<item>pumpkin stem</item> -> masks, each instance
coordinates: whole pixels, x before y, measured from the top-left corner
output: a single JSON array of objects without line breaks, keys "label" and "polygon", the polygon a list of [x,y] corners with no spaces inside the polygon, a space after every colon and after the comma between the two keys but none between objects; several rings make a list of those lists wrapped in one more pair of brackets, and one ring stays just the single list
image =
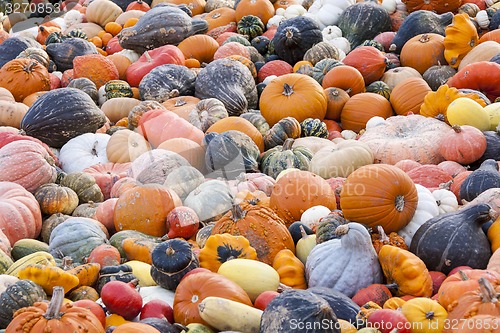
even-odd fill
[{"label": "pumpkin stem", "polygon": [[306,232],[303,226],[301,225],[299,225],[299,229],[301,233],[301,238],[304,239],[308,237],[309,236]]},{"label": "pumpkin stem", "polygon": [[188,104],[185,99],[181,97],[182,98],[177,99],[174,105],[176,107],[183,106],[187,104]]},{"label": "pumpkin stem", "polygon": [[166,250],[166,254],[167,256],[171,256],[176,253],[175,252],[175,251],[172,247],[168,247]]},{"label": "pumpkin stem", "polygon": [[480,293],[481,293],[483,303],[497,303],[498,301],[498,295],[492,285],[490,281],[483,277],[478,280]]},{"label": "pumpkin stem", "polygon": [[340,225],[335,229],[334,234],[337,236],[342,236],[347,234],[349,230],[349,226],[346,224],[342,224],[344,225]]},{"label": "pumpkin stem", "polygon": [[435,116],[435,119],[442,121],[445,121],[445,115],[441,113],[439,113],[439,114]]},{"label": "pumpkin stem", "polygon": [[430,320],[434,320],[433,319],[435,315],[436,314],[432,311],[428,311],[430,312],[427,312],[425,316],[426,318],[426,319]]},{"label": "pumpkin stem", "polygon": [[169,98],[174,98],[180,96],[180,93],[178,89],[174,89],[168,93],[168,98],[171,99]]},{"label": "pumpkin stem", "polygon": [[458,125],[453,125],[452,128],[456,133],[458,133],[462,132],[462,128]]},{"label": "pumpkin stem", "polygon": [[400,195],[398,195],[395,200],[395,207],[398,212],[402,212],[404,208],[405,203],[404,198],[404,196]]},{"label": "pumpkin stem", "polygon": [[73,262],[72,258],[68,256],[66,256],[62,258],[61,268],[64,270],[67,270],[72,268]]},{"label": "pumpkin stem", "polygon": [[53,292],[51,300],[49,304],[46,312],[44,316],[44,318],[48,320],[55,319],[60,319],[61,317],[60,309],[63,304],[64,296],[64,291],[63,287],[59,286],[55,286],[54,288],[53,286]]},{"label": "pumpkin stem", "polygon": [[283,151],[287,150],[291,150],[294,142],[295,140],[292,138],[287,138],[283,144],[282,149]]},{"label": "pumpkin stem", "polygon": [[[440,189],[443,189],[450,190],[451,186],[451,185],[453,182],[453,180],[450,180],[450,181],[443,183],[442,182],[439,186]],[[440,204],[439,202],[438,207]],[[439,199],[438,201],[440,201]]]},{"label": "pumpkin stem", "polygon": [[148,51],[145,51],[144,54],[148,62],[152,62],[153,60],[150,55]]},{"label": "pumpkin stem", "polygon": [[36,60],[34,60],[30,61],[25,67],[24,65],[23,71],[27,73],[31,73],[33,70],[33,68],[39,64]]},{"label": "pumpkin stem", "polygon": [[382,226],[377,226],[377,231],[379,235],[379,240],[384,244],[389,244],[390,239],[389,238],[385,232]]},{"label": "pumpkin stem", "polygon": [[246,216],[246,211],[242,209],[242,207],[238,204],[234,204],[231,209],[231,213],[232,215],[231,217],[232,221],[236,223],[237,222],[242,219]]},{"label": "pumpkin stem", "polygon": [[96,156],[98,155],[97,152],[97,146],[99,142],[96,140],[93,145],[91,151],[92,155]]},{"label": "pumpkin stem", "polygon": [[423,34],[419,40],[419,42],[424,43],[425,43],[429,42],[430,38],[429,38],[428,34]]},{"label": "pumpkin stem", "polygon": [[284,85],[284,89],[282,93],[282,95],[284,95],[288,97],[292,95],[294,93],[293,88],[293,86],[291,86],[286,83]]},{"label": "pumpkin stem", "polygon": [[280,283],[276,291],[279,293],[281,293],[287,290],[289,290],[293,289],[293,288],[282,283]]}]

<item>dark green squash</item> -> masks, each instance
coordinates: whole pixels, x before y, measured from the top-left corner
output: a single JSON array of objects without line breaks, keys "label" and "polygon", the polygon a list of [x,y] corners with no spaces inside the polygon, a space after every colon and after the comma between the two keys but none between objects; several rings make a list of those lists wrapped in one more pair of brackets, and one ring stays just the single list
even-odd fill
[{"label": "dark green squash", "polygon": [[387,11],[381,6],[377,2],[365,2],[357,3],[348,7],[340,16],[337,25],[342,31],[344,37],[351,43],[351,50],[362,44],[366,40],[370,40],[379,34],[383,32],[392,30],[391,23],[391,19]]},{"label": "dark green squash", "polygon": [[460,198],[468,202],[473,200],[483,192],[491,188],[500,188],[500,176],[498,163],[493,159],[488,159],[483,162],[479,168],[471,173],[462,183],[460,187]]},{"label": "dark green squash", "polygon": [[355,326],[359,329],[362,326],[359,320],[357,320],[356,316],[360,310],[360,307],[350,298],[338,291],[329,288],[319,287],[312,287],[307,290],[322,298],[326,300],[335,313],[338,319],[341,319],[349,322]]},{"label": "dark green squash", "polygon": [[231,179],[236,177],[242,172],[259,172],[257,161],[260,155],[260,150],[254,142],[248,135],[236,130],[230,130],[219,134],[212,132],[205,135],[204,140],[204,144],[206,148],[205,157],[206,168],[211,172],[221,172],[221,176],[227,179]]},{"label": "dark green squash", "polygon": [[131,87],[128,83],[128,82],[121,80],[110,80],[112,81],[108,81],[105,85],[105,89],[106,97],[108,100],[113,98],[124,97],[133,97],[133,92]]},{"label": "dark green squash", "polygon": [[50,63],[50,59],[49,56],[44,49],[35,47],[30,47],[21,52],[16,58],[19,59],[23,58],[28,59],[32,59],[37,61],[41,64],[47,68],[49,68]]},{"label": "dark green squash", "polygon": [[500,161],[500,123],[496,131],[488,131],[482,132],[485,136],[487,144],[485,153],[483,155],[479,160],[475,162],[471,165],[471,169],[476,170],[485,160],[492,159],[496,161]]},{"label": "dark green squash", "polygon": [[301,137],[301,127],[299,122],[295,118],[291,117],[287,117],[282,119],[277,123],[268,131],[264,137],[265,149],[268,150],[272,148],[283,144],[288,138],[295,139]]},{"label": "dark green squash", "polygon": [[98,90],[94,82],[87,78],[81,77],[83,78],[76,78],[71,80],[67,87],[69,88],[73,88],[78,89],[84,92],[91,97],[94,102],[97,103],[99,97]]},{"label": "dark green squash", "polygon": [[410,251],[424,261],[429,271],[439,271],[447,274],[456,267],[461,266],[469,266],[475,269],[485,269],[492,254],[490,244],[486,235],[482,230],[481,226],[485,223],[491,220],[490,211],[491,207],[486,204],[480,204],[476,205],[471,205],[455,212],[447,213],[433,218],[424,223],[417,231],[411,240]]},{"label": "dark green squash", "polygon": [[269,38],[265,36],[257,36],[251,40],[251,45],[256,48],[261,55],[265,55],[268,51],[268,47],[270,42]]},{"label": "dark green squash", "polygon": [[113,281],[120,281],[128,283],[138,278],[133,274],[132,267],[126,264],[123,264],[115,266],[106,266],[101,268],[99,272],[99,277],[94,288],[100,293],[103,286],[107,283]]},{"label": "dark green squash", "polygon": [[62,43],[65,38],[63,34],[59,31],[57,31],[50,33],[47,37],[45,43],[46,46],[50,44],[57,43]]},{"label": "dark green squash", "polygon": [[316,63],[312,69],[312,71],[311,76],[321,85],[324,77],[331,69],[337,66],[344,65],[341,61],[334,59],[329,58],[321,60],[320,61]]},{"label": "dark green squash", "polygon": [[90,174],[83,172],[74,172],[68,174],[61,180],[60,184],[63,186],[69,187],[77,193],[79,200],[79,204],[91,202],[102,202],[104,198],[103,194],[100,188],[97,184],[94,177]]},{"label": "dark green squash", "polygon": [[366,92],[369,92],[378,94],[384,97],[389,100],[390,98],[391,90],[390,88],[385,82],[381,81],[376,81],[369,84],[366,88]]},{"label": "dark green squash", "polygon": [[281,22],[277,29],[273,39],[273,43],[275,52],[279,57],[293,66],[297,62],[303,59],[307,51],[314,45],[323,41],[323,37],[319,25],[314,19],[304,16],[292,17]]},{"label": "dark green squash", "polygon": [[311,235],[316,233],[306,225],[300,221],[296,221],[291,224],[288,228],[289,231],[295,244],[296,245],[299,240],[303,237],[301,227],[302,227],[304,231],[307,235]]},{"label": "dark green squash", "polygon": [[268,132],[270,128],[269,125],[265,119],[261,114],[259,110],[249,110],[249,112],[244,113],[240,115],[240,117],[245,119],[252,123],[259,131],[262,135],[264,135]]},{"label": "dark green squash", "polygon": [[338,60],[340,56],[339,49],[335,46],[328,42],[321,42],[312,46],[304,55],[303,60],[308,61],[314,66],[316,64],[320,61],[324,59],[333,59]]},{"label": "dark green squash", "polygon": [[190,96],[194,94],[194,86],[196,78],[196,74],[185,66],[173,64],[167,64],[156,67],[143,77],[139,85],[139,91],[142,100],[154,100],[161,103],[173,97],[182,96]]},{"label": "dark green squash", "polygon": [[80,29],[74,29],[70,31],[64,36],[67,38],[79,38],[84,40],[88,40],[87,34],[82,30]]},{"label": "dark green squash", "polygon": [[1,67],[8,62],[16,58],[20,53],[29,48],[41,48],[41,46],[35,39],[31,38],[24,37],[18,36],[14,36],[16,37],[11,37],[7,39],[2,43],[0,45],[0,67]]},{"label": "dark green squash", "polygon": [[124,29],[117,35],[119,43],[123,48],[133,50],[141,54],[145,51],[154,49],[168,44],[177,45],[186,38],[192,35],[200,33],[205,33],[208,29],[208,25],[207,21],[200,19],[193,19],[181,9],[176,6],[170,6],[156,6],[145,13],[134,26]]},{"label": "dark green squash", "polygon": [[151,277],[160,287],[170,290],[175,290],[180,281],[185,274],[200,266],[196,256],[193,252],[190,244],[186,241],[179,239],[171,239],[158,244],[151,254],[152,258]]},{"label": "dark green squash", "polygon": [[457,71],[450,66],[446,65],[434,65],[429,68],[424,72],[422,76],[432,90],[435,91],[442,85],[446,83],[448,79],[455,75]]},{"label": "dark green squash", "polygon": [[334,311],[326,300],[310,291],[306,290],[296,290],[293,289],[285,291],[274,298],[266,307],[262,315],[260,329],[260,333],[339,333],[341,332],[337,317]]},{"label": "dark green squash", "polygon": [[40,302],[47,299],[47,296],[42,287],[29,280],[20,280],[9,286],[4,292],[0,294],[0,328],[6,328],[12,319],[14,312],[21,308],[31,306],[36,302]]},{"label": "dark green squash", "polygon": [[384,47],[381,43],[376,41],[372,39],[368,40],[366,40],[359,46],[371,46],[376,48],[380,51],[382,52],[386,52],[385,48]]},{"label": "dark green squash", "polygon": [[274,147],[268,150],[261,156],[260,163],[260,170],[267,175],[276,179],[280,172],[289,168],[295,168],[308,171],[310,162],[314,154],[306,147],[302,146],[292,148],[294,139],[290,138],[285,141],[283,145]]},{"label": "dark green squash", "polygon": [[56,148],[60,148],[71,139],[79,135],[86,133],[93,133],[105,124],[105,115],[96,105],[92,99],[84,92],[78,89],[72,88],[60,88],[46,93],[39,97],[28,110],[21,121],[20,128],[28,135],[38,139],[50,146]]},{"label": "dark green squash", "polygon": [[301,137],[316,136],[314,137],[327,138],[328,136],[328,131],[326,123],[325,123],[319,119],[307,118],[300,123],[301,129]]},{"label": "dark green squash", "polygon": [[229,116],[238,116],[250,109],[256,109],[258,105],[258,96],[254,78],[248,68],[239,61],[226,58],[222,58],[213,61],[200,71],[196,78],[195,85],[195,96],[201,99],[212,98],[216,98],[224,104],[228,112]]},{"label": "dark green squash", "polygon": [[248,36],[250,40],[256,37],[261,35],[265,30],[265,26],[262,21],[258,16],[250,15],[246,15],[239,20],[237,24],[237,33]]},{"label": "dark green squash", "polygon": [[400,53],[403,46],[408,40],[415,36],[426,33],[435,33],[445,36],[445,27],[451,24],[454,16],[453,13],[449,12],[439,15],[433,12],[425,10],[419,10],[411,13],[406,17],[396,34],[388,51]]},{"label": "dark green squash", "polygon": [[343,216],[342,210],[335,210],[330,213],[326,216],[321,219],[316,229],[316,240],[317,244],[325,242],[332,239],[341,238],[335,232],[336,228],[340,225],[350,223]]},{"label": "dark green squash", "polygon": [[231,36],[224,41],[222,45],[232,42],[236,42],[241,44],[245,46],[250,46],[251,44],[247,37],[243,35],[235,35]]},{"label": "dark green squash", "polygon": [[73,59],[79,56],[98,53],[96,47],[91,43],[87,41],[80,38],[69,38],[64,40],[60,43],[52,43],[46,46],[46,51],[57,66],[58,71],[64,72],[65,71],[73,68]]},{"label": "dark green squash", "polygon": [[49,252],[49,247],[47,243],[35,239],[31,239],[25,238],[27,239],[21,239],[17,241],[12,245],[11,256],[14,261],[19,259],[23,257],[39,251]]}]

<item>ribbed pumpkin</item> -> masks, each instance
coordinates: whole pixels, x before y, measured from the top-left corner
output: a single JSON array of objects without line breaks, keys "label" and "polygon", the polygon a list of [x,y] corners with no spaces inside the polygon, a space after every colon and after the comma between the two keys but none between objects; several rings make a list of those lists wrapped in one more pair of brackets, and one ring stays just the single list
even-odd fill
[{"label": "ribbed pumpkin", "polygon": [[15,59],[6,63],[0,70],[0,86],[9,90],[13,95],[17,102],[22,102],[24,98],[35,92],[46,91],[50,90],[50,85],[49,74],[47,68],[34,59]]},{"label": "ribbed pumpkin", "polygon": [[216,40],[208,35],[198,34],[189,37],[183,40],[178,46],[184,55],[187,60],[193,58],[197,60],[201,63],[207,63],[211,62],[214,58],[215,53],[219,47],[219,45]]},{"label": "ribbed pumpkin", "polygon": [[203,18],[208,24],[208,29],[209,31],[215,28],[229,24],[232,22],[236,23],[235,9],[228,7],[221,7],[212,10],[206,14]]},{"label": "ribbed pumpkin", "polygon": [[262,135],[255,126],[254,126],[247,120],[241,117],[231,116],[233,117],[227,117],[220,120],[215,123],[206,130],[206,134],[212,132],[221,133],[230,130],[237,130],[246,134],[253,140],[258,147],[261,152],[265,151],[264,150],[264,141]]},{"label": "ribbed pumpkin", "polygon": [[235,9],[235,17],[237,22],[241,20],[241,18],[247,15],[253,15],[259,17],[262,21],[265,26],[269,19],[274,15],[275,11],[273,6],[271,2],[267,0],[241,0],[237,2]]},{"label": "ribbed pumpkin", "polygon": [[257,252],[257,259],[268,264],[272,264],[274,258],[278,252],[285,248],[295,252],[295,246],[292,237],[283,221],[271,208],[262,206],[253,205],[244,202],[233,206],[231,210],[224,215],[221,219],[217,221],[212,230],[211,235],[229,233],[235,236],[241,235],[248,239],[249,243]]},{"label": "ribbed pumpkin", "polygon": [[340,195],[340,203],[345,218],[349,220],[365,224],[371,227],[381,225],[387,233],[397,231],[405,226],[409,223],[416,209],[418,200],[416,187],[410,177],[400,169],[394,166],[383,164],[377,165],[369,165],[361,167],[349,175],[342,188]]},{"label": "ribbed pumpkin", "polygon": [[116,204],[114,212],[114,221],[116,230],[134,230],[142,232],[149,235],[160,237],[166,234],[166,218],[169,212],[174,208],[181,205],[181,201],[175,192],[161,185],[152,184],[142,185],[129,189],[120,195]]},{"label": "ribbed pumpkin", "polygon": [[348,93],[345,90],[335,87],[325,88],[325,92],[328,101],[327,106],[327,112],[325,116],[325,119],[337,121],[340,121],[341,113],[346,103],[350,97]]},{"label": "ribbed pumpkin", "polygon": [[106,154],[109,161],[115,163],[125,163],[133,161],[142,154],[150,150],[151,146],[142,135],[139,134],[128,129],[124,129],[113,133],[106,146]]},{"label": "ribbed pumpkin", "polygon": [[400,57],[401,65],[411,67],[417,70],[421,75],[429,68],[434,65],[445,65],[447,63],[444,57],[444,36],[435,33],[419,34],[412,38],[405,43],[401,51]]},{"label": "ribbed pumpkin", "polygon": [[352,96],[358,93],[365,92],[365,84],[363,76],[360,71],[353,67],[349,66],[335,66],[327,72],[322,81],[322,87],[325,88],[333,87],[340,88],[344,90],[351,96]]},{"label": "ribbed pumpkin", "polygon": [[342,128],[346,130],[351,130],[358,132],[366,127],[366,123],[373,117],[378,116],[385,119],[393,115],[393,110],[390,102],[384,97],[378,94],[372,93],[361,93],[353,96],[345,103],[341,113],[341,118]]},{"label": "ribbed pumpkin", "polygon": [[415,11],[422,10],[426,10],[434,12],[440,14],[448,12],[453,12],[457,10],[463,2],[459,0],[455,0],[443,2],[434,0],[429,1],[415,0],[404,0],[403,2],[410,13]]},{"label": "ribbed pumpkin", "polygon": [[271,127],[282,119],[289,116],[296,118],[300,122],[311,117],[323,120],[327,109],[327,99],[324,90],[315,80],[308,76],[295,73],[291,73],[273,79],[265,88],[260,97],[259,105],[262,114]]},{"label": "ribbed pumpkin", "polygon": [[368,85],[371,83],[380,79],[384,73],[386,69],[386,59],[382,52],[372,46],[360,46],[351,51],[342,61],[345,65],[351,66],[355,68],[362,74],[365,84]]},{"label": "ribbed pumpkin", "polygon": [[289,225],[295,221],[300,220],[302,213],[311,207],[321,205],[333,210],[337,208],[335,194],[328,183],[322,178],[308,171],[293,170],[288,172],[277,180],[270,198],[270,207],[274,209],[285,221]]},{"label": "ribbed pumpkin", "polygon": [[425,97],[431,90],[426,81],[421,78],[408,78],[395,86],[391,93],[390,101],[395,112],[399,115],[407,115],[408,113],[419,114],[421,106],[424,102]]}]

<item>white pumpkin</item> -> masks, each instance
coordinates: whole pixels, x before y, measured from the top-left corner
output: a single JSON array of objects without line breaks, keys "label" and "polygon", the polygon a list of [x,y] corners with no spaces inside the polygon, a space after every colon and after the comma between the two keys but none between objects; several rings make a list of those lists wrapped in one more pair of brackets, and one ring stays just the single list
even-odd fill
[{"label": "white pumpkin", "polygon": [[74,25],[77,24],[83,23],[84,15],[80,12],[77,10],[69,10],[64,16],[64,21],[65,27],[69,27]]},{"label": "white pumpkin", "polygon": [[413,217],[409,223],[405,227],[401,229],[397,232],[405,241],[406,245],[409,247],[412,239],[414,235],[421,225],[428,221],[430,219],[439,215],[440,214],[438,206],[431,191],[425,187],[419,184],[415,184],[417,190],[418,200],[417,207]]},{"label": "white pumpkin", "polygon": [[397,8],[397,1],[395,0],[383,0],[381,6],[390,14],[392,14],[396,12]]},{"label": "white pumpkin", "polygon": [[322,30],[323,40],[324,41],[328,41],[335,38],[342,37],[342,31],[338,26],[334,25],[331,25],[326,27]]},{"label": "white pumpkin", "polygon": [[224,214],[231,209],[233,198],[230,188],[226,182],[219,180],[208,180],[200,185],[188,195],[184,201],[184,205],[193,209],[196,213],[200,220],[205,222],[215,218],[220,218]]},{"label": "white pumpkin", "polygon": [[310,228],[310,229],[315,230],[320,220],[324,217],[328,215],[331,211],[330,209],[324,206],[318,205],[319,206],[315,206],[311,207],[302,213],[300,220],[300,222],[301,222]]},{"label": "white pumpkin", "polygon": [[110,135],[101,133],[85,133],[70,140],[65,144],[62,147],[59,153],[59,158],[62,170],[67,173],[78,172],[93,165],[108,163],[106,151],[106,147],[110,138]]},{"label": "white pumpkin", "polygon": [[366,129],[369,129],[385,123],[385,119],[379,116],[374,116],[367,121],[366,125]]},{"label": "white pumpkin", "polygon": [[490,23],[490,20],[486,10],[480,10],[476,15],[475,20],[479,26],[480,28],[487,29]]},{"label": "white pumpkin", "polygon": [[339,60],[340,60],[346,57],[344,56],[351,51],[351,46],[349,41],[344,37],[336,37],[325,41],[328,42],[328,43],[338,48],[338,50],[343,53],[339,53]]},{"label": "white pumpkin", "polygon": [[328,26],[337,24],[340,17],[344,10],[357,2],[353,0],[315,0],[308,10],[308,16],[316,20],[320,26],[321,30]]},{"label": "white pumpkin", "polygon": [[448,190],[444,189],[440,189],[433,191],[432,194],[439,208],[440,215],[441,214],[443,214],[456,211],[457,210],[459,205],[456,197],[454,193]]},{"label": "white pumpkin", "polygon": [[303,6],[299,5],[292,5],[288,7],[287,7],[284,12],[283,15],[285,19],[293,18],[294,17],[301,16],[307,13],[307,11]]},{"label": "white pumpkin", "polygon": [[[276,14],[277,15],[275,15],[269,19],[266,25],[267,28],[269,28],[273,26],[279,26],[280,23],[285,19],[284,16]],[[276,12],[278,12],[277,10]]]},{"label": "white pumpkin", "polygon": [[355,132],[351,130],[343,130],[341,133],[342,138],[344,138],[346,140],[354,140],[356,139],[358,134]]},{"label": "white pumpkin", "polygon": [[348,297],[352,297],[361,289],[375,283],[382,283],[383,275],[377,255],[371,241],[371,237],[368,231],[363,225],[356,223],[349,223],[336,228],[336,232],[340,235],[341,239],[333,239],[316,245],[309,254],[306,264],[306,277],[309,287],[323,287],[330,288],[343,293]]},{"label": "white pumpkin", "polygon": [[124,50],[117,52],[117,53],[122,55],[128,58],[132,63],[136,62],[140,58],[140,54],[132,50],[124,49]]}]

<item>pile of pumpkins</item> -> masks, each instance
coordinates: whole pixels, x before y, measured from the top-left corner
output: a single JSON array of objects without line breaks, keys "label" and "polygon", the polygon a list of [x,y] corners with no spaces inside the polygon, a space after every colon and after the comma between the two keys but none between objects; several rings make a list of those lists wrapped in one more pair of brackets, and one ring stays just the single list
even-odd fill
[{"label": "pile of pumpkins", "polygon": [[60,3],[15,0],[11,9],[23,9],[0,17],[0,332],[175,333],[245,332],[276,333],[310,332],[361,333],[500,333],[500,84],[500,3],[493,0],[397,0],[369,1],[339,0],[66,0]]}]

